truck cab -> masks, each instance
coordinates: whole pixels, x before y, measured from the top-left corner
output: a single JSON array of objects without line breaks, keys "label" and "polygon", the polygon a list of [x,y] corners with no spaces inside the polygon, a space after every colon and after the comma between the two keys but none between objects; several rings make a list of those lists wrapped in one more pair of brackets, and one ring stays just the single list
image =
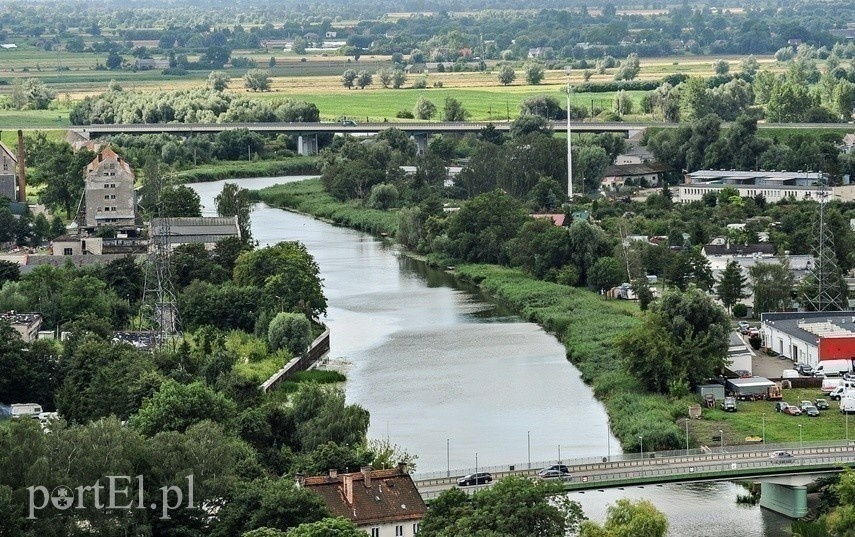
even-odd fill
[{"label": "truck cab", "polygon": [[737,408],[736,397],[725,397],[722,403],[722,409],[727,412],[736,412]]}]

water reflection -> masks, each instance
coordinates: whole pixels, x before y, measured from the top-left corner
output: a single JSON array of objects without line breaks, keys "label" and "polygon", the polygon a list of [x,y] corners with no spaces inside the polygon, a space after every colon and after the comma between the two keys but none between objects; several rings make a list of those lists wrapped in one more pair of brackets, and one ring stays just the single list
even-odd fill
[{"label": "water reflection", "polygon": [[[481,466],[528,462],[528,439],[533,462],[577,457],[598,456],[619,452],[618,442],[608,431],[605,412],[572,365],[566,361],[564,347],[534,324],[523,322],[502,307],[485,300],[476,287],[457,284],[453,276],[401,255],[396,248],[367,235],[259,204],[252,214],[253,236],[263,245],[285,240],[301,240],[319,263],[329,304],[327,322],[332,330],[332,356],[349,363],[346,397],[371,411],[370,437],[385,437],[418,455],[420,472],[474,466],[476,455]],[[731,483],[706,483],[572,493],[590,518],[602,521],[607,505],[622,497],[649,499],[670,518],[671,536],[787,536],[788,520],[761,508],[736,505],[735,499],[740,487]],[[213,198],[222,188],[222,182],[189,185],[199,193],[207,215],[214,215]],[[239,180],[244,188],[258,188],[297,179],[291,177]]]}]

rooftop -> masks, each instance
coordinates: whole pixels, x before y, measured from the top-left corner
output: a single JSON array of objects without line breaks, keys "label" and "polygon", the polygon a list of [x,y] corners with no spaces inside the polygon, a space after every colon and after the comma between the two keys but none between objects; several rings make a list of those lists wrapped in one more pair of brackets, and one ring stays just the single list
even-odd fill
[{"label": "rooftop", "polygon": [[8,322],[13,325],[30,325],[40,321],[42,317],[40,313],[18,313],[14,311],[11,311],[0,314],[0,320]]},{"label": "rooftop", "polygon": [[799,312],[761,313],[761,320],[762,324],[770,324],[777,329],[801,340],[811,342],[818,342],[820,337],[839,336],[855,336],[855,311],[843,311],[827,312]]},{"label": "rooftop", "polygon": [[703,250],[706,255],[723,256],[723,255],[744,256],[752,256],[756,254],[771,256],[775,255],[775,245],[768,243],[754,243],[750,244],[726,244],[722,245],[708,244],[703,246]]},{"label": "rooftop", "polygon": [[154,218],[151,222],[151,235],[166,235],[168,230],[168,236],[239,236],[239,229],[236,217],[177,217],[173,218]]},{"label": "rooftop", "polygon": [[700,183],[712,181],[730,181],[759,184],[767,184],[767,185],[789,181],[801,181],[818,182],[822,180],[824,174],[817,172],[808,172],[768,171],[764,170],[754,171],[730,170],[699,170],[686,174],[686,183]]},{"label": "rooftop", "polygon": [[673,171],[672,167],[666,164],[656,163],[643,163],[639,164],[620,164],[607,166],[604,177],[626,177],[643,175],[647,175],[666,172]]},{"label": "rooftop", "polygon": [[406,470],[406,465],[397,468],[386,470],[371,470],[367,468],[361,472],[338,475],[335,471],[331,471],[331,475],[306,478],[302,485],[321,495],[332,514],[348,519],[359,525],[366,525],[387,522],[422,519],[427,509],[418,490]]}]

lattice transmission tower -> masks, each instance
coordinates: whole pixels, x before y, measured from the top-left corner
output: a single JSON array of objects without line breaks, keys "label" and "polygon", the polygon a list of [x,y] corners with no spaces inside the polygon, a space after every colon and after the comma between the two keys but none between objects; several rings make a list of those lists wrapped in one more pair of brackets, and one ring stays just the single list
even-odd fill
[{"label": "lattice transmission tower", "polygon": [[826,221],[826,207],[829,196],[824,175],[821,180],[822,186],[813,223],[813,245],[812,252],[814,260],[806,277],[806,284],[803,288],[805,301],[814,311],[838,311],[844,309],[843,298],[840,286],[841,279],[840,272],[837,262],[833,238]]},{"label": "lattice transmission tower", "polygon": [[149,181],[153,182],[150,193],[159,196],[154,211],[156,216],[152,218],[149,230],[149,252],[146,262],[145,279],[142,304],[144,308],[148,307],[150,333],[152,347],[159,348],[179,332],[180,324],[176,298],[171,271],[172,238],[169,218],[165,218],[162,204],[159,198],[164,183],[158,169],[158,173],[149,176]]}]

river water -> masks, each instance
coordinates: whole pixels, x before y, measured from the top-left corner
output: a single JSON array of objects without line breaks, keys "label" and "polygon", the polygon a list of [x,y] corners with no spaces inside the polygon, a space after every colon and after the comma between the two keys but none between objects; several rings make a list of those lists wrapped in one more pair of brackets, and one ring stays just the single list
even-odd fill
[{"label": "river water", "polygon": [[[493,304],[475,289],[458,285],[452,277],[402,255],[396,247],[362,233],[259,204],[252,213],[252,235],[262,246],[289,239],[302,241],[319,264],[329,306],[325,322],[331,327],[331,361],[347,371],[346,395],[349,402],[361,405],[371,412],[370,438],[386,438],[418,456],[418,473],[515,464],[524,465],[586,457],[601,457],[621,452],[617,441],[608,430],[606,412],[565,357],[563,346],[535,324],[524,322]],[[739,507],[734,501],[741,488],[731,483],[654,486],[571,493],[591,519],[602,520],[607,505],[622,497],[650,499],[668,516],[673,536],[786,536],[787,519],[757,507]],[[189,184],[201,197],[204,215],[215,215],[213,199],[225,182]],[[292,177],[236,180],[243,188],[254,189],[302,178]]]}]

